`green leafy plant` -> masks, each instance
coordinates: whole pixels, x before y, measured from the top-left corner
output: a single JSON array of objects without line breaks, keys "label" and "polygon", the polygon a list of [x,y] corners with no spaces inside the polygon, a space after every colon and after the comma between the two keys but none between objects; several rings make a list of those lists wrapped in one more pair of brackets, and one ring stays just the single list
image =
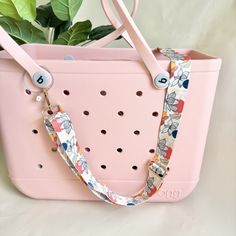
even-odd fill
[{"label": "green leafy plant", "polygon": [[79,10],[83,1],[84,0],[50,0],[47,4],[36,7],[36,0],[0,0],[0,24],[18,44],[31,43],[45,43],[50,44],[73,45],[84,44],[101,38],[114,31],[114,27],[111,25],[105,25],[94,28],[92,27],[92,23],[88,20],[73,23],[74,18]]}]

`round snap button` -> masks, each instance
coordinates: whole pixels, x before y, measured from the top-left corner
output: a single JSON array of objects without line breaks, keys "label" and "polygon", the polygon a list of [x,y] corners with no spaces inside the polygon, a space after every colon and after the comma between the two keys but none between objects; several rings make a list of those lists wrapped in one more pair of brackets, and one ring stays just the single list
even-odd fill
[{"label": "round snap button", "polygon": [[34,74],[32,79],[34,84],[35,85],[40,88],[48,88],[50,86],[51,80],[48,75],[41,71],[39,71]]},{"label": "round snap button", "polygon": [[168,73],[162,73],[158,74],[154,80],[154,83],[155,87],[159,88],[160,89],[164,89],[168,87],[169,86],[170,78]]}]

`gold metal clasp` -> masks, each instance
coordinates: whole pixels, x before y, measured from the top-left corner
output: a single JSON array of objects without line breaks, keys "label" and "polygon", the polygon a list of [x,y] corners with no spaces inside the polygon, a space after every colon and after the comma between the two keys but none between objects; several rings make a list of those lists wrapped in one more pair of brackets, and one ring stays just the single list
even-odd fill
[{"label": "gold metal clasp", "polygon": [[58,112],[63,112],[63,111],[60,106],[61,105],[52,105],[49,99],[48,90],[49,89],[43,89],[43,93],[45,98],[45,101],[47,105],[47,109],[46,107],[42,112],[43,118],[45,119],[57,113]]},{"label": "gold metal clasp", "polygon": [[149,170],[150,170],[161,178],[164,178],[167,174],[169,170],[169,167],[168,167],[160,162],[161,161],[149,161],[148,166],[149,166]]},{"label": "gold metal clasp", "polygon": [[43,89],[43,93],[45,97],[45,100],[47,104],[49,110],[51,110],[52,107],[50,102],[48,94],[48,90],[47,89]]}]

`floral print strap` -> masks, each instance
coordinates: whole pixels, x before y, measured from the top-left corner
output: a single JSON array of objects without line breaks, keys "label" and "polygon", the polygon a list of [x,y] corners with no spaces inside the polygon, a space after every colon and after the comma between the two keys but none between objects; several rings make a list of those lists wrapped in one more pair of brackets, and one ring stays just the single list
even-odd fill
[{"label": "floral print strap", "polygon": [[184,103],[185,98],[189,83],[191,64],[190,58],[186,55],[180,54],[170,49],[159,50],[164,55],[170,58],[171,64],[170,79],[170,83],[167,89],[160,128],[156,151],[153,160],[149,160],[147,164],[148,174],[146,183],[143,189],[139,192],[131,197],[122,196],[113,192],[105,185],[98,182],[89,169],[87,162],[76,138],[72,123],[67,113],[66,113],[61,110],[51,115],[44,118],[44,122],[47,130],[52,140],[56,143],[59,154],[74,174],[97,196],[106,202],[117,205],[126,206],[132,206],[137,205],[146,201],[158,191],[163,183],[164,179],[167,174],[169,161],[171,156],[175,140],[177,136],[181,115],[183,111]]}]

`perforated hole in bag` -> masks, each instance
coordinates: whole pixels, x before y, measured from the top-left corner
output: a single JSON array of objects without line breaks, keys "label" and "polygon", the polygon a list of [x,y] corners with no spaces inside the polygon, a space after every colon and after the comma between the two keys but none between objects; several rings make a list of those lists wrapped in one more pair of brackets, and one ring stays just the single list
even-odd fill
[{"label": "perforated hole in bag", "polygon": [[38,168],[41,169],[43,168],[43,165],[42,164],[38,164]]},{"label": "perforated hole in bag", "polygon": [[137,96],[141,97],[143,94],[143,92],[141,91],[137,91],[136,94]]},{"label": "perforated hole in bag", "polygon": [[138,170],[138,168],[135,164],[134,166],[132,166],[133,171],[134,170]]},{"label": "perforated hole in bag", "polygon": [[101,132],[103,135],[107,134],[107,131],[105,130],[101,130]]},{"label": "perforated hole in bag", "polygon": [[158,112],[154,112],[153,111],[152,116],[157,117],[158,117],[159,113]]},{"label": "perforated hole in bag", "polygon": [[150,149],[149,152],[151,153],[155,153],[155,149]]},{"label": "perforated hole in bag", "polygon": [[70,91],[69,90],[65,90],[63,91],[64,95],[69,96],[70,95]]},{"label": "perforated hole in bag", "polygon": [[32,132],[34,134],[38,134],[38,130],[37,129],[33,129]]},{"label": "perforated hole in bag", "polygon": [[118,114],[120,116],[124,116],[124,112],[123,111],[119,111]]},{"label": "perforated hole in bag", "polygon": [[103,90],[99,93],[103,96],[106,96],[107,94],[108,93],[104,90]]},{"label": "perforated hole in bag", "polygon": [[89,114],[89,111],[85,110],[87,111],[85,111],[82,113],[86,116],[89,116],[90,112]]},{"label": "perforated hole in bag", "polygon": [[52,110],[48,110],[47,112],[49,115],[53,115],[53,111]]},{"label": "perforated hole in bag", "polygon": [[26,94],[31,95],[31,91],[28,89],[25,90]]},{"label": "perforated hole in bag", "polygon": [[138,136],[139,134],[140,136],[140,131],[139,130],[135,130],[134,133],[134,134]]},{"label": "perforated hole in bag", "polygon": [[107,168],[106,165],[101,165],[101,168],[104,170]]},{"label": "perforated hole in bag", "polygon": [[88,147],[86,147],[85,150],[86,152],[90,152],[92,150]]},{"label": "perforated hole in bag", "polygon": [[117,148],[117,152],[120,153],[124,152],[123,151],[123,149],[121,148]]}]

